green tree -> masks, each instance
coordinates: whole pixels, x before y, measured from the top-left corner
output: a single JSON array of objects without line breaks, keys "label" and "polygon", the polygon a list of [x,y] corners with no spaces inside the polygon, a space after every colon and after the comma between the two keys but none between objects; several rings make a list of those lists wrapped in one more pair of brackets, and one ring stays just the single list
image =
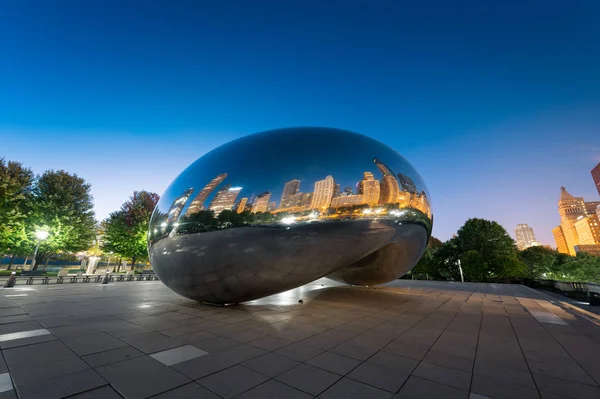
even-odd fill
[{"label": "green tree", "polygon": [[0,158],[0,255],[8,252],[12,254],[11,262],[8,269],[10,269],[16,255],[21,255],[28,252],[31,248],[32,244],[27,235],[27,217],[31,210],[32,198],[32,184],[35,179],[31,170],[23,167],[21,163],[11,161],[5,162],[4,158]]},{"label": "green tree", "polygon": [[102,240],[102,251],[111,252],[129,260],[130,258],[133,268],[138,260],[147,259],[147,235],[149,222],[153,211],[159,199],[157,194],[144,191],[137,191],[122,205],[120,210],[111,213],[108,218],[103,221],[102,226],[104,233]]},{"label": "green tree", "polygon": [[429,240],[428,244],[421,258],[415,267],[411,271],[411,275],[418,276],[428,278],[434,278],[438,277],[439,261],[435,256],[436,251],[444,244],[438,239],[432,236]]},{"label": "green tree", "polygon": [[528,277],[535,279],[548,278],[552,278],[557,271],[558,261],[557,253],[542,246],[532,246],[519,252],[518,257],[528,268]]},{"label": "green tree", "polygon": [[96,232],[96,223],[94,217],[92,198],[89,185],[80,177],[62,170],[56,171],[50,170],[45,172],[38,178],[34,186],[33,193],[34,200],[33,205],[32,228],[31,234],[37,229],[46,229],[49,233],[49,237],[40,244],[35,269],[52,254],[60,251],[73,252],[85,250],[92,245]]},{"label": "green tree", "polygon": [[483,219],[474,218],[469,220],[459,229],[455,241],[458,257],[466,277],[473,281],[485,281],[490,278],[509,278],[524,277],[526,273],[526,266],[518,260],[516,245],[503,227],[496,222]]}]

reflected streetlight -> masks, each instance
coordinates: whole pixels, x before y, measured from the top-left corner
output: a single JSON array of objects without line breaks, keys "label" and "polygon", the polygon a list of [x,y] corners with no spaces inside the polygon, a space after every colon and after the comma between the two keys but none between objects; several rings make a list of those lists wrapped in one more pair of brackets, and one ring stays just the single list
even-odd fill
[{"label": "reflected streetlight", "polygon": [[39,248],[40,242],[47,239],[49,235],[48,231],[41,230],[37,230],[35,233],[35,237],[37,238],[37,241],[32,261],[32,264],[30,270],[34,270],[36,263],[36,259]]}]

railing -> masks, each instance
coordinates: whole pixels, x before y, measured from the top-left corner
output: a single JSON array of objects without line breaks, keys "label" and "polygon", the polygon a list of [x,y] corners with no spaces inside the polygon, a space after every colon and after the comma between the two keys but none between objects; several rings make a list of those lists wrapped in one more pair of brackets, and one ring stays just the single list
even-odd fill
[{"label": "railing", "polygon": [[[24,281],[26,285],[30,285],[39,284],[43,285],[50,284],[62,284],[66,282],[71,283],[103,283],[106,277],[106,283],[112,282],[135,281],[158,281],[159,279],[155,273],[142,273],[140,274],[94,274],[92,275],[84,274],[57,276],[14,276],[14,283],[17,284]],[[10,276],[0,277],[0,284],[5,285],[10,278]]]}]

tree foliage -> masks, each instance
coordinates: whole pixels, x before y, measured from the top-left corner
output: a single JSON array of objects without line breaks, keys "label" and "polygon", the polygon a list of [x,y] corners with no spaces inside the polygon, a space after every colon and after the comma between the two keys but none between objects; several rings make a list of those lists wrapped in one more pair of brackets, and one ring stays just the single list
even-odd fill
[{"label": "tree foliage", "polygon": [[112,212],[107,219],[102,222],[103,236],[102,250],[106,252],[111,252],[126,259],[130,259],[134,266],[137,260],[147,259],[147,235],[149,222],[153,211],[159,199],[158,194],[145,191],[136,191],[121,207],[118,211]]},{"label": "tree foliage", "polygon": [[31,170],[23,167],[21,163],[10,161],[6,162],[3,158],[0,158],[0,255],[7,252],[20,254],[24,253],[31,247],[31,243],[28,239],[27,234],[27,219],[28,215],[31,211],[32,199],[32,185],[34,178],[33,174]]},{"label": "tree foliage", "polygon": [[[49,232],[48,238],[40,243],[37,264],[51,254],[61,251],[74,252],[85,250],[91,246],[96,235],[96,223],[94,217],[92,198],[89,185],[80,177],[62,170],[56,171],[50,170],[43,173],[34,184],[33,193],[34,197],[31,234],[38,229],[43,229]],[[30,237],[33,241],[35,237]]]}]

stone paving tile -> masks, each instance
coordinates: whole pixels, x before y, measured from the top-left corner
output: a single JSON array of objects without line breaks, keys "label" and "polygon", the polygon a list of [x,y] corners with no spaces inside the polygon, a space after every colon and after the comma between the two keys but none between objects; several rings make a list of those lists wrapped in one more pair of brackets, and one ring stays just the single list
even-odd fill
[{"label": "stone paving tile", "polygon": [[277,380],[297,389],[313,395],[318,395],[336,382],[341,377],[338,375],[319,368],[304,364],[301,364],[274,378]]},{"label": "stone paving tile", "polygon": [[433,398],[456,399],[467,399],[469,396],[469,392],[431,381],[420,378],[415,376],[411,376],[398,393],[393,397],[396,399],[418,399]]},{"label": "stone paving tile", "polygon": [[172,368],[193,379],[198,379],[253,358],[265,354],[264,350],[244,344],[240,345],[222,350],[222,351],[173,365]]},{"label": "stone paving tile", "polygon": [[43,380],[60,376],[66,374],[71,374],[76,372],[85,370],[91,367],[78,357],[71,358],[49,363],[40,364],[36,366],[13,368],[11,371],[11,376],[14,384],[19,386],[34,383]]},{"label": "stone paving tile", "polygon": [[15,348],[4,350],[3,354],[10,370],[29,368],[41,365],[69,359],[75,359],[78,357],[65,345],[59,341],[52,341],[50,342],[42,343]]},{"label": "stone paving tile", "polygon": [[121,338],[122,341],[147,354],[153,353],[180,346],[183,344],[180,340],[168,337],[156,332],[148,333]]},{"label": "stone paving tile", "polygon": [[514,369],[489,363],[478,362],[475,367],[473,373],[477,375],[485,376],[509,383],[525,386],[535,389],[535,384],[532,375],[528,370]]},{"label": "stone paving tile", "polygon": [[539,390],[571,398],[591,399],[600,397],[600,388],[593,386],[574,382],[563,379],[537,374],[532,374]]},{"label": "stone paving tile", "polygon": [[185,384],[191,382],[188,378],[180,374],[148,356],[144,356],[125,361],[120,362],[107,365],[97,368],[96,371],[118,391],[122,395],[128,398],[144,398],[164,392]]},{"label": "stone paving tile", "polygon": [[[94,285],[37,286],[25,296],[0,301],[0,309],[8,309],[0,317],[0,335],[48,328],[52,334],[0,342],[0,371],[12,373],[19,390],[29,389],[30,397],[60,397],[65,392],[76,397],[114,397],[115,390],[130,389],[129,397],[217,397],[216,393],[199,385],[197,381],[220,383],[235,370],[243,370],[243,375],[257,375],[257,385],[239,395],[246,398],[334,396],[405,397],[464,397],[470,387],[472,398],[518,397],[599,397],[600,365],[600,329],[588,321],[549,302],[545,295],[518,285],[430,282],[400,280],[375,289],[343,286],[322,280],[303,288],[304,304],[286,302],[278,295],[235,307],[219,308],[202,305],[178,296],[158,282],[112,284],[100,290]],[[167,367],[145,355],[177,348],[187,345],[206,351],[207,355]],[[56,384],[55,390],[34,392],[36,384]],[[111,386],[88,366],[95,367],[113,380]],[[232,384],[221,389],[244,390],[245,384]],[[67,379],[81,374],[83,383]],[[16,397],[14,390],[0,393],[0,399],[6,394]],[[561,320],[561,325],[546,322]]]},{"label": "stone paving tile", "polygon": [[128,346],[124,342],[105,333],[99,333],[101,334],[87,335],[64,339],[62,341],[78,355],[82,356]]},{"label": "stone paving tile", "polygon": [[441,366],[443,366],[470,373],[472,372],[474,363],[473,359],[460,357],[458,356],[452,355],[432,349],[431,349],[423,359],[425,362]]},{"label": "stone paving tile", "polygon": [[379,366],[364,362],[348,374],[347,377],[366,384],[388,391],[392,393],[396,393],[408,378],[410,373],[390,369],[386,367]]},{"label": "stone paving tile", "polygon": [[24,385],[16,387],[18,394],[21,399],[40,398],[49,399],[62,398],[97,388],[107,384],[105,380],[98,375],[94,370],[90,369],[72,373],[66,374]]},{"label": "stone paving tile", "polygon": [[473,393],[496,399],[518,399],[540,398],[539,394],[535,387],[529,387],[521,385],[518,385],[476,374],[474,374],[472,382],[471,391]]},{"label": "stone paving tile", "polygon": [[117,393],[112,387],[108,386],[102,386],[102,387],[94,389],[78,394],[68,397],[75,399],[120,399],[123,397]]},{"label": "stone paving tile", "polygon": [[297,361],[305,362],[318,355],[324,351],[305,344],[301,342],[290,344],[277,350],[274,353],[284,356]]},{"label": "stone paving tile", "polygon": [[310,360],[306,363],[343,376],[358,366],[361,362],[357,360],[340,355],[330,352],[324,352]]},{"label": "stone paving tile", "polygon": [[289,386],[275,380],[270,380],[253,388],[236,397],[242,399],[279,399],[283,398],[288,399],[308,399],[313,397],[313,396]]},{"label": "stone paving tile", "polygon": [[194,347],[195,346],[209,353],[214,353],[226,349],[240,345],[240,342],[236,341],[223,337],[214,337],[216,338],[211,338],[194,343]]},{"label": "stone paving tile", "polygon": [[269,378],[261,374],[240,365],[237,365],[203,378],[197,381],[201,385],[220,396],[227,399],[238,395],[268,380]]},{"label": "stone paving tile", "polygon": [[268,353],[261,356],[256,357],[241,364],[244,366],[271,378],[276,376],[300,364],[296,361],[283,356],[278,355],[274,353]]},{"label": "stone paving tile", "polygon": [[344,399],[348,398],[365,399],[382,399],[389,398],[393,395],[391,393],[363,383],[347,378],[343,378],[337,382],[320,395],[319,398],[328,399]]},{"label": "stone paving tile", "polygon": [[92,367],[98,367],[109,364],[131,359],[145,355],[144,353],[134,348],[129,346],[124,347],[110,350],[93,354],[82,356],[82,360],[83,360]]},{"label": "stone paving tile", "polygon": [[416,376],[428,380],[460,389],[464,390],[468,390],[471,382],[471,374],[457,370],[424,362],[421,362],[412,374]]},{"label": "stone paving tile", "polygon": [[190,383],[158,395],[151,397],[154,399],[218,399],[221,398],[205,388],[196,383]]}]

